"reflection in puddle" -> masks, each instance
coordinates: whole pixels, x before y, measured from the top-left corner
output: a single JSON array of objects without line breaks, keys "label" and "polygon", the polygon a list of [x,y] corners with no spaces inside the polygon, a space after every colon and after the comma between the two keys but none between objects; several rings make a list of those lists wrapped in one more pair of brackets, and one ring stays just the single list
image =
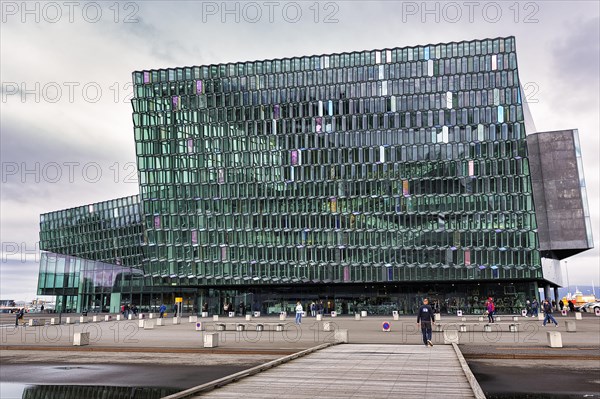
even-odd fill
[{"label": "reflection in puddle", "polygon": [[178,392],[179,389],[160,387],[125,387],[103,386],[60,385],[32,385],[16,383],[3,383],[0,383],[0,398],[5,399],[68,399],[95,398],[126,399],[157,399]]}]

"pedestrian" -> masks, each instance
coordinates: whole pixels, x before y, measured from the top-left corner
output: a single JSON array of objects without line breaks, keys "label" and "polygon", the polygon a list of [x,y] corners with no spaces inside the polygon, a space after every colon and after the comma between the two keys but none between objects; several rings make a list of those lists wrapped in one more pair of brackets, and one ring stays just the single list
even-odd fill
[{"label": "pedestrian", "polygon": [[296,311],[295,323],[300,326],[302,317],[303,312],[303,308],[300,301],[298,301],[296,305],[295,311]]},{"label": "pedestrian", "polygon": [[44,308],[45,310],[44,304],[42,304],[40,309],[42,314],[43,312],[44,314]]},{"label": "pedestrian", "polygon": [[562,311],[565,305],[562,299],[561,301],[560,299],[559,304],[560,310]]},{"label": "pedestrian", "polygon": [[536,317],[538,316],[538,312],[539,304],[536,298],[534,298],[532,302],[532,317]]},{"label": "pedestrian", "polygon": [[239,312],[241,316],[245,316],[246,312],[246,308],[244,302],[240,302],[239,306]]},{"label": "pedestrian", "polygon": [[417,326],[421,328],[423,343],[427,346],[433,346],[432,340],[432,325],[435,319],[433,311],[429,304],[428,298],[423,298],[423,305],[418,309],[417,316]]},{"label": "pedestrian", "polygon": [[311,316],[314,317],[316,316],[316,305],[314,301],[312,301],[310,305]]},{"label": "pedestrian", "polygon": [[573,300],[572,300],[568,301],[568,303],[569,311],[574,312],[575,312],[575,305]]},{"label": "pedestrian", "polygon": [[15,324],[15,326],[18,326],[19,324],[19,320],[23,319],[24,315],[24,308],[20,308],[16,313]]},{"label": "pedestrian", "polygon": [[530,317],[528,316],[532,315],[532,306],[530,301],[528,299],[526,302],[526,313],[525,317]]},{"label": "pedestrian", "polygon": [[167,308],[165,308],[167,307],[163,304],[162,303],[159,309],[159,318],[163,318]]},{"label": "pedestrian", "polygon": [[552,306],[547,299],[545,299],[542,305],[543,312],[545,313],[545,317],[543,322],[543,326],[545,326],[548,321],[550,321],[554,323],[556,327],[558,327],[558,323],[554,318],[552,315]]},{"label": "pedestrian", "polygon": [[495,321],[494,317],[495,309],[495,305],[492,297],[489,297],[485,304],[486,309],[488,317],[488,322],[490,323],[494,323]]},{"label": "pedestrian", "polygon": [[202,312],[204,313],[208,313],[208,303],[206,302],[204,302],[202,306]]},{"label": "pedestrian", "polygon": [[324,307],[323,301],[321,300],[320,300],[317,306],[317,308],[318,314],[319,314],[323,315]]}]

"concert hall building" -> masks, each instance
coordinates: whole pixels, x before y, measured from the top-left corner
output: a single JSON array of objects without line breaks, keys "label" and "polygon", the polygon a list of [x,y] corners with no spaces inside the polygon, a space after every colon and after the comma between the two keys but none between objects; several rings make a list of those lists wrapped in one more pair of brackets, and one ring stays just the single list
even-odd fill
[{"label": "concert hall building", "polygon": [[375,314],[414,313],[425,295],[444,312],[482,313],[486,297],[495,297],[498,312],[517,312],[544,287],[547,297],[562,284],[560,260],[593,247],[578,133],[576,129],[537,133],[528,110],[518,69],[515,37],[290,58],[134,72],[133,122],[139,182],[138,195],[42,214],[40,224],[41,256],[38,295],[57,295],[57,310],[117,312],[121,304],[132,303],[144,310],[153,310],[182,296],[186,312],[198,312],[206,303],[211,314],[220,312],[224,302],[269,314],[292,308],[297,302],[323,301],[325,311],[352,314],[363,309]]}]

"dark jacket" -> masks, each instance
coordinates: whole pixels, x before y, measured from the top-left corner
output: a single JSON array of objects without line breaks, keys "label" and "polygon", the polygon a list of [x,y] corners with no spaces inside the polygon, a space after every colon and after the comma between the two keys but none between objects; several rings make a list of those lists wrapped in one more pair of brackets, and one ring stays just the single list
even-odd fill
[{"label": "dark jacket", "polygon": [[544,302],[543,305],[543,309],[544,313],[551,314],[552,312],[552,305],[548,302]]},{"label": "dark jacket", "polygon": [[417,313],[417,323],[422,322],[430,322],[434,321],[434,313],[430,305],[422,305],[419,309]]}]

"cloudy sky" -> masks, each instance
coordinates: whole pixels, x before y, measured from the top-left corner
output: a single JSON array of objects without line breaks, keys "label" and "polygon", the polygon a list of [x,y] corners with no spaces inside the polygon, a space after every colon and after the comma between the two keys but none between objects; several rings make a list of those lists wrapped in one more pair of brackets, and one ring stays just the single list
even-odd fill
[{"label": "cloudy sky", "polygon": [[599,197],[599,7],[596,1],[460,2],[341,1],[325,2],[306,1],[238,2],[185,1],[103,2],[3,2],[2,7],[1,36],[1,156],[2,160],[0,298],[34,299],[37,277],[38,214],[138,193],[136,175],[131,176],[135,160],[131,104],[131,71],[210,64],[499,37],[516,35],[520,75],[538,131],[578,128],[583,149],[583,157],[596,249],[568,259],[570,285],[599,284]]}]

